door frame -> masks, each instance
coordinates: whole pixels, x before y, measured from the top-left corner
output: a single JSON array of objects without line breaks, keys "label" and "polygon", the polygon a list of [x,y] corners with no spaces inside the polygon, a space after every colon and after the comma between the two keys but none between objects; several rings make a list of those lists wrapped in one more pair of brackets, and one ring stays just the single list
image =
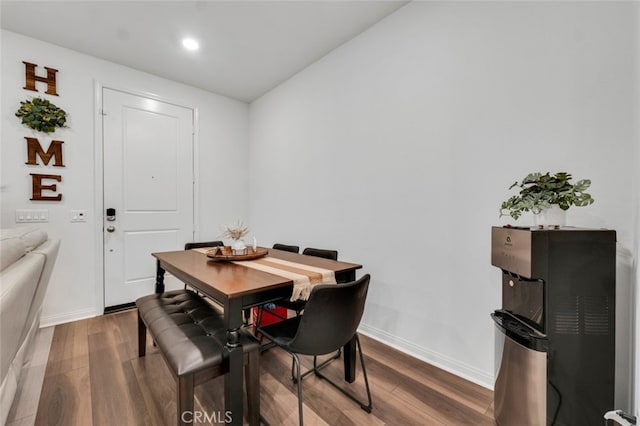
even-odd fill
[{"label": "door frame", "polygon": [[104,201],[104,170],[103,163],[104,159],[103,152],[104,147],[102,111],[103,95],[103,88],[148,98],[192,110],[192,124],[193,128],[192,137],[193,198],[193,235],[196,240],[200,238],[199,191],[200,186],[198,162],[195,160],[199,158],[199,143],[198,108],[190,103],[148,92],[125,87],[120,84],[110,84],[94,80],[94,195],[93,218],[95,218],[94,235],[95,245],[94,249],[95,255],[94,287],[95,295],[95,316],[104,315],[104,293],[105,287],[104,272],[104,244],[103,215],[105,210]]}]

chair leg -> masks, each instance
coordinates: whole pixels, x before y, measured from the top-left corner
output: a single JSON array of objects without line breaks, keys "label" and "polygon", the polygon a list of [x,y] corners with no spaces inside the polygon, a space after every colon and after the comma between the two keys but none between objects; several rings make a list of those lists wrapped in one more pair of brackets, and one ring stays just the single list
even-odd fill
[{"label": "chair leg", "polygon": [[[359,356],[364,377],[365,385],[367,393],[368,402],[366,405],[350,393],[345,390],[345,389],[334,382],[321,373],[319,369],[315,368],[313,370],[317,376],[327,381],[337,389],[355,402],[357,402],[364,411],[371,413],[372,409],[372,399],[369,385],[368,378],[364,361],[364,357],[358,335],[355,335],[356,341],[357,351],[359,352]],[[321,367],[324,363],[319,366]]]},{"label": "chair leg", "polygon": [[248,355],[248,362],[245,367],[245,382],[247,397],[248,419],[250,426],[258,426],[260,422],[260,382],[259,378],[260,374],[260,350],[250,351]]},{"label": "chair leg", "polygon": [[147,333],[146,330],[146,326],[140,315],[139,310],[138,312],[138,356],[143,358],[146,354],[146,337]]},{"label": "chair leg", "polygon": [[362,408],[370,414],[372,410],[372,400],[369,383],[364,360],[364,356],[362,350],[360,341],[358,336],[356,333],[356,341],[358,348],[361,365],[363,372],[367,394],[368,400],[368,405],[364,407],[361,405]]},{"label": "chair leg", "polygon": [[177,413],[177,425],[181,426],[193,424],[194,394],[194,379],[193,375],[186,375],[178,378]]},{"label": "chair leg", "polygon": [[294,361],[295,367],[295,371],[297,386],[298,399],[299,421],[299,426],[303,426],[303,414],[302,393],[302,380],[300,374],[301,369],[300,366],[300,361],[298,355],[294,353],[291,353]]}]

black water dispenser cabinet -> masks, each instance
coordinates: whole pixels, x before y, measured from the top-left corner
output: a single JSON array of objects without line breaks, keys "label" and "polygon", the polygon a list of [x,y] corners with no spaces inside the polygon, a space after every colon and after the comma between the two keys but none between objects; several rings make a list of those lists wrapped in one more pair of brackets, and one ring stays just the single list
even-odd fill
[{"label": "black water dispenser cabinet", "polygon": [[502,306],[491,315],[496,327],[496,377],[494,393],[494,412],[496,421],[500,426],[551,425],[574,426],[603,425],[603,415],[614,406],[615,349],[615,301],[616,231],[573,228],[548,229],[503,227],[492,227],[491,263],[502,270]]}]

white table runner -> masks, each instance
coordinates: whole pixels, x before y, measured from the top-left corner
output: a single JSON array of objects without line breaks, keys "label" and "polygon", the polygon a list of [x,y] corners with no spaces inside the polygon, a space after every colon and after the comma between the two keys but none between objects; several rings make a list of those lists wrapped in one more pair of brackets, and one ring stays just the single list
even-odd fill
[{"label": "white table runner", "polygon": [[[320,284],[336,284],[335,273],[330,270],[267,256],[258,259],[242,261],[231,261],[234,263],[246,267],[281,276],[293,281],[292,301],[299,300],[307,300],[314,286]],[[212,248],[200,248],[194,250],[205,254]]]}]

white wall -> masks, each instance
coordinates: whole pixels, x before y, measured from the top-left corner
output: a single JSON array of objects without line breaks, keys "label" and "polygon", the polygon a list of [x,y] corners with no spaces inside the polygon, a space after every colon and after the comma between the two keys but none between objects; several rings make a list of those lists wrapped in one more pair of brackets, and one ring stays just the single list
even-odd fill
[{"label": "white wall", "polygon": [[[340,258],[361,263],[373,278],[362,328],[367,333],[491,388],[493,377],[493,327],[488,314],[500,305],[499,271],[490,265],[490,226],[513,221],[498,218],[498,205],[509,196],[508,185],[534,171],[569,171],[577,178],[592,178],[593,207],[572,209],[567,216],[571,225],[616,228],[620,249],[630,254],[634,244],[631,187],[633,160],[633,60],[634,56],[632,3],[412,2],[250,105],[250,222],[264,242],[281,242],[340,249]],[[523,217],[518,224],[532,224],[531,217]]]},{"label": "white wall", "polygon": [[[279,241],[339,249],[341,258],[362,263],[373,278],[363,329],[371,335],[490,387],[493,376],[493,330],[487,314],[499,305],[498,271],[489,265],[489,226],[510,221],[497,218],[498,204],[509,196],[508,185],[531,171],[571,171],[576,178],[591,177],[595,205],[570,211],[568,221],[578,226],[603,226],[618,230],[619,249],[634,266],[633,275],[624,264],[618,269],[635,279],[635,292],[627,281],[618,284],[640,304],[637,252],[640,245],[640,199],[629,196],[632,181],[639,186],[640,149],[633,154],[633,79],[637,74],[637,44],[633,44],[633,28],[638,26],[638,6],[630,3],[411,3],[251,105],[250,151],[247,147],[248,105],[2,30],[0,181],[1,227],[13,226],[15,208],[49,208],[50,222],[42,227],[64,241],[45,304],[44,324],[98,314],[96,283],[101,213],[94,204],[95,174],[94,83],[145,92],[198,108],[199,238],[216,238],[219,224],[245,218],[263,244]],[[34,94],[23,90],[23,60],[57,68],[60,97],[47,97],[70,113],[70,128],[55,133],[55,138],[64,140],[63,203],[28,202],[30,192],[23,137],[31,134],[13,115],[20,101]],[[222,176],[242,175],[249,154],[251,182],[239,177],[233,186],[212,185]],[[89,212],[87,224],[69,224],[68,210],[81,208]],[[636,394],[640,396],[640,354],[635,350]],[[635,308],[636,339],[640,342],[640,316]],[[44,146],[51,138],[39,137]]]},{"label": "white wall", "polygon": [[[196,109],[198,121],[196,145],[199,191],[196,229],[201,239],[216,238],[220,233],[219,225],[246,218],[248,182],[238,170],[247,170],[247,154],[248,105],[240,102],[193,88],[10,32],[1,31],[2,93],[1,194],[1,227],[14,227],[14,210],[21,208],[45,208],[49,209],[50,221],[42,226],[50,235],[62,239],[62,246],[45,301],[42,323],[47,324],[62,322],[102,313],[102,308],[99,304],[101,287],[100,255],[102,218],[102,206],[94,204],[94,190],[102,178],[95,170],[94,158],[102,140],[94,138],[94,127],[99,117],[95,109],[95,82],[111,87],[147,93]],[[51,139],[64,140],[65,168],[27,166],[25,137],[33,134],[14,115],[21,101],[33,96],[41,96],[49,99],[69,113],[68,129],[60,130],[50,136],[37,135],[45,148]],[[57,82],[59,97],[23,90],[25,70],[22,60],[58,69]],[[63,197],[62,202],[31,202],[30,172],[61,174],[64,180],[58,185]],[[84,209],[88,212],[87,223],[69,223],[69,209]],[[233,185],[222,185],[215,183],[234,175]],[[44,68],[38,68],[39,75],[44,74]]]}]

